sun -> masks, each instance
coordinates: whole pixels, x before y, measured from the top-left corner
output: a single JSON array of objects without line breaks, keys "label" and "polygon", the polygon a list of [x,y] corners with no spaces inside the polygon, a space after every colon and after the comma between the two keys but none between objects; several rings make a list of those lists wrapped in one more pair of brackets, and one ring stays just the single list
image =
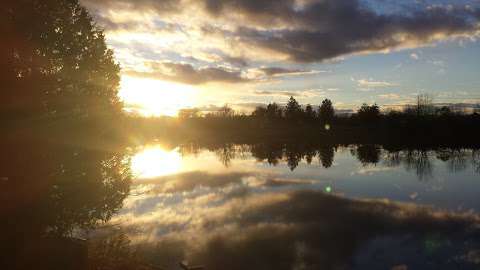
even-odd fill
[{"label": "sun", "polygon": [[159,80],[144,78],[138,78],[127,76],[123,76],[121,82],[119,94],[120,99],[124,102],[127,111],[138,113],[143,116],[160,116],[164,115],[171,116],[176,116],[181,108],[190,108],[196,106],[196,92],[194,88],[188,85]]},{"label": "sun", "polygon": [[182,159],[180,154],[177,149],[170,151],[165,150],[160,146],[156,145],[146,147],[133,156],[131,162],[131,168],[134,175],[139,179],[150,178],[174,174],[179,172],[182,167]]}]

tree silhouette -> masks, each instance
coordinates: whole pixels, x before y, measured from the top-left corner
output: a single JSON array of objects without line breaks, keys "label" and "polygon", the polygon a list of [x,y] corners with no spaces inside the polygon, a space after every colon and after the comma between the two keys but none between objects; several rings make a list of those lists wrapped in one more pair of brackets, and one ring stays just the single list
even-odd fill
[{"label": "tree silhouette", "polygon": [[367,123],[371,123],[376,121],[381,118],[379,117],[381,116],[379,107],[376,103],[370,106],[365,103],[360,107],[360,108],[357,113],[358,113],[358,116],[361,121]]},{"label": "tree silhouette", "polygon": [[452,114],[452,112],[450,108],[446,106],[442,106],[442,107],[436,109],[436,114],[444,117],[447,116],[451,116]]},{"label": "tree silhouette", "polygon": [[113,52],[107,48],[102,30],[95,24],[85,8],[79,5],[78,0],[56,0],[34,1],[21,0],[2,3],[3,12],[0,18],[2,33],[1,67],[2,91],[0,91],[0,101],[3,113],[7,113],[10,118],[14,116],[38,116],[38,118],[56,118],[81,119],[111,116],[121,111],[122,105],[117,95],[119,80],[119,67],[114,61]]},{"label": "tree silhouette", "polygon": [[275,103],[271,103],[267,105],[266,110],[266,117],[271,120],[279,119],[282,118],[283,111],[282,110],[279,105]]},{"label": "tree silhouette", "polygon": [[310,121],[311,120],[313,120],[316,116],[316,115],[315,111],[314,111],[312,106],[309,104],[307,104],[305,108],[305,118]]},{"label": "tree silhouette", "polygon": [[417,96],[416,112],[418,116],[422,116],[429,115],[433,114],[434,110],[433,102],[433,98],[430,95],[426,94],[422,94]]},{"label": "tree silhouette", "polygon": [[181,109],[178,113],[178,117],[181,119],[187,119],[196,118],[200,116],[201,114],[199,109],[197,108],[192,108],[190,109]]},{"label": "tree silhouette", "polygon": [[235,115],[235,111],[227,104],[226,104],[220,108],[217,112],[217,115],[220,117],[226,118],[230,118],[234,116]]},{"label": "tree silhouette", "polygon": [[266,108],[262,106],[257,106],[253,112],[252,111],[252,116],[256,118],[266,118],[267,113],[266,112]]},{"label": "tree silhouette", "polygon": [[321,122],[324,123],[331,123],[332,119],[333,121],[334,113],[334,108],[331,101],[332,100],[326,99],[324,101],[323,99],[321,106],[319,107],[318,116]]},{"label": "tree silhouette", "polygon": [[302,109],[299,103],[292,96],[289,100],[286,107],[285,112],[285,117],[289,120],[298,120],[302,114]]}]

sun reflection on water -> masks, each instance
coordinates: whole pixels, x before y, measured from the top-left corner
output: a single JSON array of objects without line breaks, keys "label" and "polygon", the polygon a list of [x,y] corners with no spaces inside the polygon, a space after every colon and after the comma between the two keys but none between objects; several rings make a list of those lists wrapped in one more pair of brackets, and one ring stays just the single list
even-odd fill
[{"label": "sun reflection on water", "polygon": [[147,178],[151,178],[173,174],[178,173],[182,168],[182,159],[180,154],[177,149],[167,151],[160,146],[156,145],[154,146],[146,147],[142,150],[133,156],[131,162],[132,170],[134,174],[138,179]]}]

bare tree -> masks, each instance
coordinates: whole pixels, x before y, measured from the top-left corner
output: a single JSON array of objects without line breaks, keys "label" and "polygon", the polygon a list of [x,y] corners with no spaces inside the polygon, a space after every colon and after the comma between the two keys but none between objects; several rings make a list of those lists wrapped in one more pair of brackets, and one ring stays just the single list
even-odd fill
[{"label": "bare tree", "polygon": [[427,94],[419,94],[417,97],[417,102],[416,109],[417,115],[430,115],[434,113],[433,98],[431,95]]}]

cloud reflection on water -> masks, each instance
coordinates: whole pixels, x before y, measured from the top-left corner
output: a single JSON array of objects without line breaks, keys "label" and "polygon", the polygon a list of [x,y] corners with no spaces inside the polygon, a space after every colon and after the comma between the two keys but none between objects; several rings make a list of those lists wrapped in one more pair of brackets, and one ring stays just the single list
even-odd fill
[{"label": "cloud reflection on water", "polygon": [[[128,234],[137,248],[155,265],[171,268],[179,261],[185,260],[204,265],[209,269],[388,269],[398,265],[407,265],[412,269],[447,269],[461,265],[463,269],[475,269],[478,265],[468,262],[468,254],[480,248],[479,219],[475,212],[480,209],[475,191],[479,187],[474,174],[466,173],[466,166],[457,166],[454,175],[449,162],[468,164],[468,158],[472,157],[472,166],[475,161],[475,150],[425,150],[389,151],[376,147],[343,147],[314,150],[301,146],[266,150],[264,146],[243,146],[229,145],[195,150],[192,156],[182,146],[177,151],[181,153],[182,169],[175,173],[135,181],[132,187],[132,195],[124,203],[124,207],[112,221]],[[431,180],[426,181],[420,177],[424,168],[432,168]],[[320,156],[318,163],[310,162],[316,156]],[[451,195],[462,191],[462,198]],[[394,201],[415,202],[416,204],[399,203]],[[448,212],[459,209],[464,212]],[[297,163],[292,172],[292,163]]]},{"label": "cloud reflection on water", "polygon": [[[417,252],[414,257],[397,255],[411,265],[421,265],[428,260],[431,266],[421,269],[446,269],[458,263],[469,266],[461,257],[470,251],[480,247],[479,239],[478,217],[472,214],[455,214],[409,204],[399,204],[384,200],[352,200],[315,191],[265,192],[246,192],[239,196],[230,195],[242,188],[218,187],[213,190],[185,192],[155,196],[160,199],[154,208],[144,213],[135,213],[135,206],[116,218],[123,221],[123,229],[128,231],[140,249],[149,254],[158,265],[170,266],[174,262],[184,260],[204,265],[208,269],[345,269],[378,266],[372,269],[388,269],[396,264],[396,252]],[[381,254],[386,255],[380,262],[372,259],[379,254],[379,246],[383,247]],[[433,251],[424,244],[433,241]],[[161,262],[157,255],[174,254],[169,257],[163,256]],[[366,261],[358,258],[368,257],[373,260]],[[390,248],[385,242],[396,244]],[[365,254],[359,257],[355,254]]]}]

